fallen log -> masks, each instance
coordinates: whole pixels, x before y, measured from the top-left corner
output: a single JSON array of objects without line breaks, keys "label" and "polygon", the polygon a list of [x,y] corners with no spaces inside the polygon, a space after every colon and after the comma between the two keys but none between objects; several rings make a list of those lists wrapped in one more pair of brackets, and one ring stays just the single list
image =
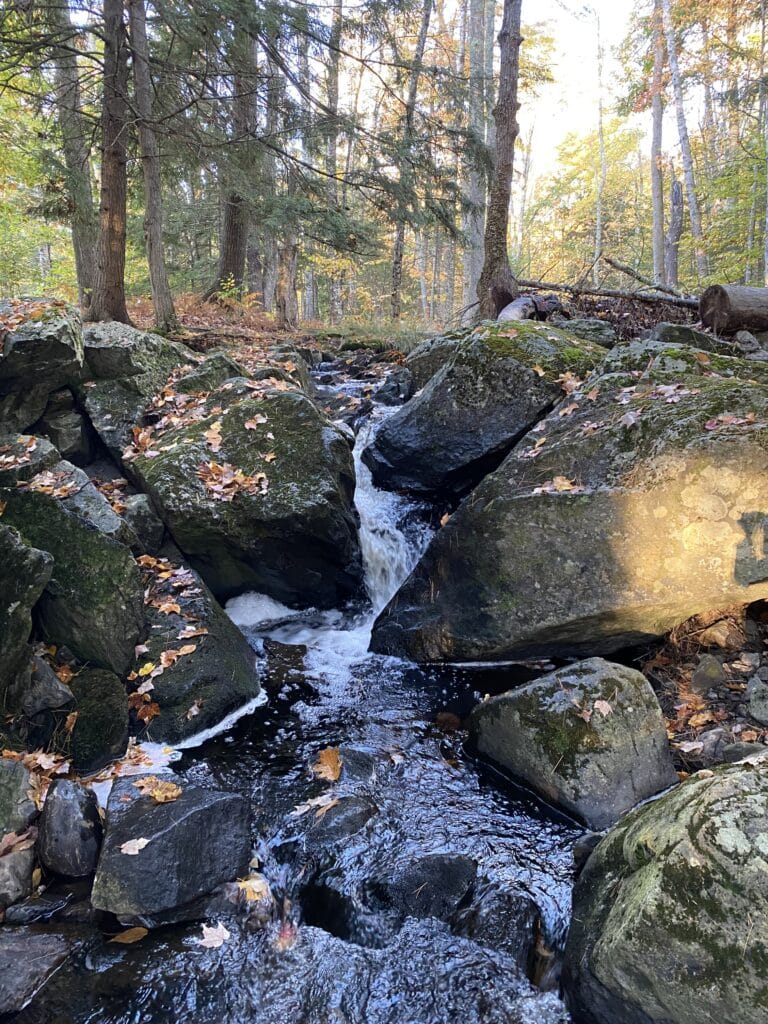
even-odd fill
[{"label": "fallen log", "polygon": [[657,303],[661,302],[685,308],[698,309],[699,301],[693,297],[668,295],[660,292],[636,291],[626,291],[615,289],[565,285],[540,281],[518,280],[518,284],[522,287],[546,291],[554,291],[570,294],[575,296],[586,295]]},{"label": "fallen log", "polygon": [[740,330],[755,331],[768,331],[768,288],[722,285],[714,285],[707,288],[701,295],[699,306],[700,318],[705,327],[709,328],[716,334],[734,334]]},{"label": "fallen log", "polygon": [[499,314],[497,319],[501,321],[512,320],[523,320],[527,319],[544,320],[554,312],[562,312],[562,304],[556,296],[548,295],[541,296],[527,295],[522,295],[503,308]]}]

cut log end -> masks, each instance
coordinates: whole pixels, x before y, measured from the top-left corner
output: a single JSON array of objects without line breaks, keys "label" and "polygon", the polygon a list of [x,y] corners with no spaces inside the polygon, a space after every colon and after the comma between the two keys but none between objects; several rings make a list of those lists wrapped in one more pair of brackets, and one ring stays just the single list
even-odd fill
[{"label": "cut log end", "polygon": [[714,285],[707,288],[701,295],[699,305],[699,314],[703,325],[719,335],[732,335],[740,330],[757,331],[768,331],[768,289],[740,286]]}]

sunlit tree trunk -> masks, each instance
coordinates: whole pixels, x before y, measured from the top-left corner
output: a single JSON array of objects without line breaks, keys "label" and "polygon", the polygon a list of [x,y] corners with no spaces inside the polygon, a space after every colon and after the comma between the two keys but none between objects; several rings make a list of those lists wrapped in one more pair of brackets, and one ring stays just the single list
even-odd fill
[{"label": "sunlit tree trunk", "polygon": [[482,171],[482,150],[485,134],[485,110],[483,81],[485,74],[485,47],[484,43],[485,15],[483,0],[469,0],[467,29],[468,41],[468,77],[467,128],[471,142],[466,148],[464,171],[462,232],[465,239],[463,267],[463,290],[462,303],[465,308],[473,306],[476,299],[477,287],[483,264],[483,241],[485,181]]},{"label": "sunlit tree trunk", "polygon": [[138,131],[143,173],[145,205],[144,216],[144,231],[156,325],[163,330],[173,329],[177,324],[173,299],[167,273],[163,245],[163,208],[161,186],[161,168],[159,147],[152,123],[152,91],[144,0],[127,0],[136,107],[139,116]]},{"label": "sunlit tree trunk", "polygon": [[679,247],[682,234],[684,209],[683,190],[679,181],[674,178],[673,171],[670,194],[670,215],[668,231],[665,242],[665,262],[666,282],[669,286],[676,287],[679,282]]},{"label": "sunlit tree trunk", "polygon": [[603,241],[604,199],[607,177],[607,163],[604,122],[603,91],[603,54],[600,19],[596,16],[597,44],[598,100],[598,121],[599,167],[596,194],[595,240],[592,273],[592,279],[595,287],[599,286],[600,278],[600,261],[603,249]]},{"label": "sunlit tree trunk", "polygon": [[111,320],[129,323],[124,285],[126,244],[128,109],[127,96],[128,72],[128,49],[123,14],[123,0],[104,0],[103,7],[104,62],[101,128],[102,135],[101,183],[97,258],[92,301],[86,317],[92,321]]},{"label": "sunlit tree trunk", "polygon": [[664,213],[662,147],[663,135],[663,85],[664,57],[661,0],[654,0],[653,21],[653,62],[652,100],[651,181],[652,205],[652,238],[653,280],[658,283],[665,284],[664,237]]},{"label": "sunlit tree trunk", "polygon": [[477,291],[480,318],[495,318],[504,306],[517,297],[519,291],[509,265],[507,243],[511,186],[514,164],[514,149],[519,130],[517,118],[520,47],[522,43],[521,28],[521,14],[522,0],[504,0],[503,18],[499,36],[500,60],[499,91],[494,113],[496,128],[496,146],[494,170],[491,184],[486,221],[484,245],[484,264]]},{"label": "sunlit tree trunk", "polygon": [[[337,211],[339,206],[338,167],[338,157],[337,153],[339,136],[338,123],[340,50],[342,36],[343,20],[343,0],[334,0],[332,21],[328,49],[326,86],[327,91],[326,104],[328,112],[328,130],[326,142],[325,168],[328,182],[328,202],[330,210]],[[332,273],[329,280],[329,318],[332,324],[339,322],[343,314],[343,277],[338,273]]]}]

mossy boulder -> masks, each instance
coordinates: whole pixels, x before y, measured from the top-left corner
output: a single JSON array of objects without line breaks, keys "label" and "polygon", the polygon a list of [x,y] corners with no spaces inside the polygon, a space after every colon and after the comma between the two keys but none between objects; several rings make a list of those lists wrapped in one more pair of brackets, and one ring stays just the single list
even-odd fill
[{"label": "mossy boulder", "polygon": [[457,330],[424,341],[415,347],[406,359],[406,366],[411,373],[412,394],[423,388],[434,375],[448,363],[455,354],[458,345],[467,332],[461,330]]},{"label": "mossy boulder", "polygon": [[100,669],[84,668],[72,679],[70,685],[75,698],[77,716],[71,736],[70,749],[72,767],[78,772],[86,774],[97,771],[112,761],[121,757],[127,750],[129,718],[128,700],[125,686],[114,673]]},{"label": "mossy boulder", "polygon": [[[124,450],[131,440],[133,427],[141,422],[146,407],[166,384],[172,371],[188,365],[191,371],[201,359],[183,345],[119,324],[100,324],[86,329],[85,336],[86,351],[91,374],[98,378],[82,385],[78,390],[79,400],[95,431],[114,459],[119,463]],[[117,379],[99,377],[110,372],[117,374]]]},{"label": "mossy boulder", "polygon": [[376,623],[372,649],[425,661],[499,659],[542,654],[571,655],[605,654],[658,636],[701,611],[739,605],[768,596],[768,563],[760,541],[768,512],[768,388],[762,384],[722,377],[660,375],[657,379],[629,374],[613,374],[591,379],[510,453],[498,470],[485,479],[434,538],[417,567]]},{"label": "mossy boulder", "polygon": [[668,743],[664,719],[650,684],[640,672],[595,657],[553,672],[529,685],[483,702],[474,709],[470,722],[471,735],[480,754],[505,768],[517,779],[594,830],[605,829],[641,801],[677,782]]},{"label": "mossy boulder", "polygon": [[[167,663],[161,674],[152,678],[151,700],[159,706],[159,715],[148,723],[148,734],[172,744],[217,724],[230,713],[242,707],[259,695],[260,686],[256,655],[244,636],[225,613],[198,575],[178,562],[171,552],[172,559],[143,560],[147,565],[144,581],[152,599],[147,608],[149,631],[146,643],[147,649],[137,664],[137,670],[148,663],[162,667],[164,656]],[[168,602],[180,609],[168,611]],[[173,660],[173,652],[186,651]]]},{"label": "mossy boulder", "polygon": [[726,355],[710,352],[687,345],[675,344],[656,339],[636,339],[627,343],[618,345],[605,357],[600,369],[603,374],[616,373],[641,373],[643,378],[661,382],[663,378],[672,384],[682,377],[693,375],[713,379],[717,377],[739,379],[768,385],[768,364],[745,360],[733,354]]},{"label": "mossy boulder", "polygon": [[17,531],[0,521],[0,652],[0,707],[7,711],[6,692],[30,658],[29,640],[32,627],[32,610],[49,582],[53,569],[53,558],[46,552],[26,544]]},{"label": "mossy boulder", "polygon": [[730,342],[719,338],[686,324],[663,322],[656,325],[652,333],[653,338],[668,344],[691,347],[724,355],[738,355],[738,348]]},{"label": "mossy boulder", "polygon": [[382,423],[371,445],[362,453],[377,485],[427,495],[449,493],[460,494],[470,489],[490,470],[495,468],[514,443],[563,397],[563,379],[587,375],[605,355],[605,349],[544,324],[522,321],[511,324],[484,324],[464,337],[457,345],[451,359],[431,379],[422,391]]},{"label": "mossy boulder", "polygon": [[577,1024],[701,1024],[705,1021],[737,1021],[741,1024],[764,1024],[768,1008],[768,767],[765,758],[754,764],[744,764],[699,773],[659,799],[631,813],[606,836],[591,855],[576,884],[572,922],[566,950],[563,983],[568,1004]]},{"label": "mossy boulder", "polygon": [[0,436],[0,487],[14,487],[20,482],[28,480],[37,474],[52,467],[61,460],[61,455],[52,443],[46,438],[14,433]]},{"label": "mossy boulder", "polygon": [[[254,589],[293,606],[336,607],[360,591],[362,572],[356,515],[353,508],[354,470],[348,439],[320,413],[312,401],[299,390],[271,388],[266,381],[254,391],[254,382],[239,377],[209,394],[193,420],[163,433],[151,455],[140,453],[132,464],[132,472],[152,498],[179,549],[220,600]],[[221,441],[211,446],[209,431],[216,430]]]},{"label": "mossy boulder", "polygon": [[26,543],[53,556],[53,571],[35,609],[36,619],[42,635],[56,643],[65,644],[82,661],[123,673],[133,661],[134,649],[144,629],[143,596],[138,570],[129,549],[120,541],[126,526],[81,470],[66,462],[61,462],[14,488],[0,488],[0,500],[6,504],[2,522],[17,529]]}]

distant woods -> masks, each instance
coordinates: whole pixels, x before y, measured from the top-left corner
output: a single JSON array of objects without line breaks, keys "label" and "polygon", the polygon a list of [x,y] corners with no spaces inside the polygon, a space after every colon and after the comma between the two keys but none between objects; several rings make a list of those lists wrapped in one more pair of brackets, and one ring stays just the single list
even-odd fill
[{"label": "distant woods", "polygon": [[645,281],[689,293],[716,279],[762,285],[766,276],[768,125],[766,1],[640,0],[621,54],[623,81],[606,75],[598,21],[589,8],[572,15],[594,25],[594,54],[584,54],[585,75],[600,68],[594,112],[584,110],[582,128],[560,147],[556,169],[541,177],[536,160],[551,143],[536,116],[536,98],[552,78],[553,34],[567,31],[568,15],[553,26],[520,22],[537,14],[517,0],[416,0],[313,3],[167,0],[8,1],[0,18],[0,293],[43,291],[76,295],[89,318],[126,320],[131,297],[151,295],[157,325],[171,331],[177,322],[173,297],[186,292],[271,313],[280,325],[370,317],[437,323],[495,314],[521,278],[633,288]]}]

